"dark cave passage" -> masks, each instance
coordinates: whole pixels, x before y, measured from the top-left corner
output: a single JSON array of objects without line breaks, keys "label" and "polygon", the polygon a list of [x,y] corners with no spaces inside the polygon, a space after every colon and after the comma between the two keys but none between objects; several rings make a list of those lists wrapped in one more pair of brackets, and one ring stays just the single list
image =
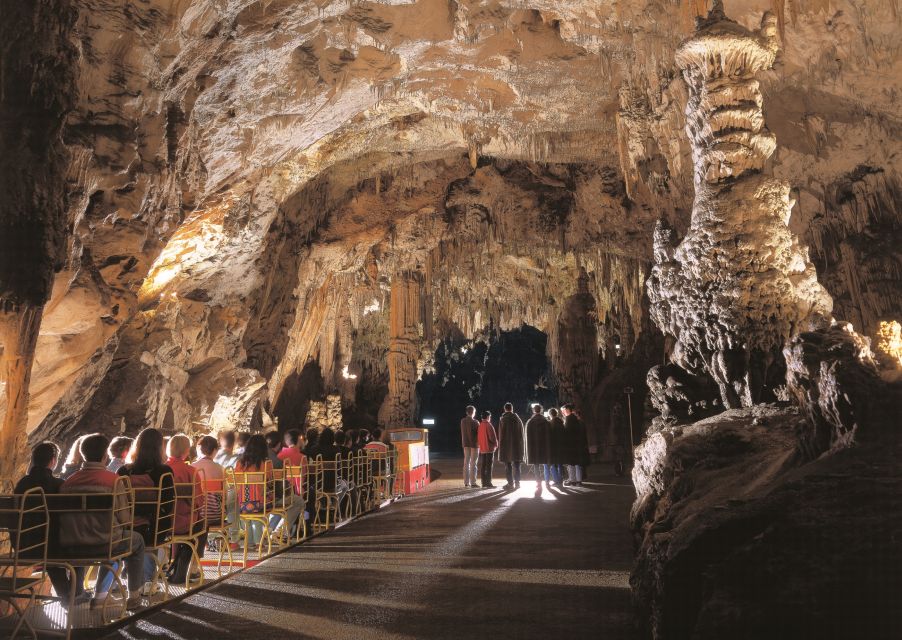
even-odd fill
[{"label": "dark cave passage", "polygon": [[448,338],[441,342],[435,353],[434,371],[424,374],[417,384],[419,407],[418,423],[431,419],[436,422],[430,426],[430,445],[434,450],[458,452],[460,447],[459,422],[467,405],[474,405],[478,411],[489,410],[496,421],[505,402],[511,402],[522,418],[528,417],[528,406],[537,402],[547,407],[557,403],[557,393],[546,353],[548,335],[531,326],[525,325],[518,329],[487,334],[484,340],[466,341],[462,339]]}]

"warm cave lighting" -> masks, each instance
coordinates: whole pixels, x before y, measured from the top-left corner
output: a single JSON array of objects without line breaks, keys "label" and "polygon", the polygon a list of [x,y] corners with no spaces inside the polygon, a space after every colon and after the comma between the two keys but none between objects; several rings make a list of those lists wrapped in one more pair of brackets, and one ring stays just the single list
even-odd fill
[{"label": "warm cave lighting", "polygon": [[371,313],[378,312],[381,310],[381,305],[378,299],[372,299],[374,300],[363,308],[363,314],[367,315]]},{"label": "warm cave lighting", "polygon": [[897,320],[880,322],[877,333],[877,349],[887,356],[895,360],[900,367],[902,367],[902,326]]},{"label": "warm cave lighting", "polygon": [[355,374],[351,374],[349,371],[349,365],[345,365],[342,370],[342,375],[344,379],[347,379],[352,380],[357,379],[357,375]]},{"label": "warm cave lighting", "polygon": [[422,421],[423,426],[430,426],[435,425],[435,419],[433,418],[424,418]]},{"label": "warm cave lighting", "polygon": [[468,349],[465,347],[461,347],[460,352],[463,356],[464,355],[468,352]]}]

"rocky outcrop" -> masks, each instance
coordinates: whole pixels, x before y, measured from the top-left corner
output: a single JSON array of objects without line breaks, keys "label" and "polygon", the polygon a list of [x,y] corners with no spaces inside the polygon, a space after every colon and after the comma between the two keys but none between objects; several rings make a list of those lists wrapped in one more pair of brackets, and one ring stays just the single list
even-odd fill
[{"label": "rocky outcrop", "polygon": [[718,384],[725,407],[749,406],[759,399],[769,368],[780,355],[783,342],[796,332],[813,328],[827,319],[833,303],[819,283],[806,251],[787,227],[792,206],[789,185],[764,174],[765,163],[775,149],[775,137],[765,129],[762,108],[763,100],[756,74],[771,67],[778,49],[775,17],[765,14],[760,32],[754,34],[726,18],[720,9],[714,8],[694,36],[679,47],[676,57],[690,91],[686,109],[686,131],[692,145],[696,194],[688,233],[677,246],[668,227],[660,222],[655,233],[655,265],[648,283],[652,317],[662,330],[676,339],[671,360],[689,372],[709,376]]},{"label": "rocky outcrop", "polygon": [[15,0],[4,5],[0,28],[0,61],[0,188],[4,194],[0,201],[0,451],[0,476],[12,476],[24,464],[30,384],[44,306],[50,296],[53,277],[63,266],[66,241],[65,198],[65,177],[69,156],[60,134],[67,112],[73,107],[77,69],[75,48],[70,38],[77,9],[69,0],[34,2]]},{"label": "rocky outcrop", "polygon": [[659,639],[844,637],[893,638],[902,619],[897,608],[885,606],[885,594],[897,592],[896,568],[902,560],[895,535],[902,523],[902,477],[897,458],[900,450],[897,436],[889,446],[865,444],[802,465],[796,434],[808,428],[798,409],[761,406],[732,410],[690,425],[668,427],[648,437],[637,450],[633,477],[638,497],[631,514],[640,552],[630,580],[645,635]]}]

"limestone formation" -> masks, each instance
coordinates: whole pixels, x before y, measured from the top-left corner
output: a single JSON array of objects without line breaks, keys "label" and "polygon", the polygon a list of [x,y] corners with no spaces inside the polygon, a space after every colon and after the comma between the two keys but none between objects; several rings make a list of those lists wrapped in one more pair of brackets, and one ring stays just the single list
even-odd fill
[{"label": "limestone formation", "polygon": [[563,402],[572,402],[583,408],[590,390],[595,386],[598,367],[598,324],[595,300],[589,291],[588,276],[585,271],[581,269],[578,280],[577,290],[565,301],[560,315],[550,337],[549,346],[552,364],[558,383],[558,393]]},{"label": "limestone formation", "polygon": [[819,284],[806,250],[788,228],[792,205],[789,184],[766,175],[765,164],[775,149],[775,138],[764,126],[760,85],[755,76],[772,66],[777,49],[776,19],[767,13],[757,34],[727,19],[719,8],[714,8],[691,39],[680,46],[675,57],[690,91],[686,109],[686,132],[692,145],[696,194],[689,229],[682,241],[674,247],[672,234],[660,222],[655,234],[655,264],[648,284],[653,318],[661,329],[677,339],[671,359],[689,372],[709,375],[717,382],[725,407],[751,406],[758,398],[768,369],[779,356],[784,341],[796,333],[814,328],[828,319],[833,301]]}]

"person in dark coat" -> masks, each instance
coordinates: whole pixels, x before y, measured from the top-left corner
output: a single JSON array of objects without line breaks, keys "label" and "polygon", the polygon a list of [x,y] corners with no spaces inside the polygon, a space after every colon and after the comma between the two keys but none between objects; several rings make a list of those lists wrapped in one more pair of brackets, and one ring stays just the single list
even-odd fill
[{"label": "person in dark coat", "polygon": [[[47,494],[59,494],[64,481],[53,474],[53,470],[57,465],[61,450],[55,443],[44,441],[33,448],[30,468],[27,474],[19,480],[14,489],[14,493],[20,495],[31,489],[40,488]],[[46,572],[57,595],[61,597],[63,606],[69,607],[66,597],[69,593],[71,583],[68,572],[65,568],[57,566],[47,566]],[[83,587],[85,567],[75,567],[75,605],[90,600],[90,593],[86,593]],[[48,534],[50,546],[49,555],[55,555],[59,547],[58,530],[51,521],[51,528]],[[38,528],[29,536],[24,532],[22,536],[22,547],[27,548],[39,542],[35,537],[40,538],[44,536]],[[36,525],[28,522],[26,515],[25,528]],[[79,437],[79,442],[84,439]]]},{"label": "person in dark coat", "polygon": [[541,495],[543,489],[539,470],[546,468],[550,461],[549,423],[543,414],[543,407],[537,404],[532,407],[533,414],[526,424],[527,462],[533,466],[537,481],[536,496]]},{"label": "person in dark coat", "polygon": [[567,460],[568,472],[568,482],[564,483],[573,486],[582,486],[583,472],[583,467],[588,466],[589,460],[589,454],[587,436],[584,424],[576,414],[574,404],[565,404],[562,408],[566,437],[568,444]]},{"label": "person in dark coat", "polygon": [[512,403],[505,403],[504,412],[500,418],[498,436],[499,441],[498,456],[499,460],[505,463],[506,467],[507,483],[504,487],[505,490],[520,489],[520,466],[524,458],[524,425],[519,416],[514,412]]},{"label": "person in dark coat", "polygon": [[545,472],[544,477],[546,482],[546,486],[550,487],[552,481],[557,487],[562,485],[563,474],[562,465],[566,462],[565,457],[565,453],[567,448],[566,441],[566,434],[564,424],[559,412],[556,408],[549,409],[550,423],[550,448],[549,463],[545,468]]},{"label": "person in dark coat", "polygon": [[477,470],[478,448],[477,435],[479,422],[475,419],[476,408],[472,406],[467,406],[465,410],[466,415],[461,421],[460,426],[462,446],[464,455],[464,477],[465,487],[476,487],[476,476]]}]

